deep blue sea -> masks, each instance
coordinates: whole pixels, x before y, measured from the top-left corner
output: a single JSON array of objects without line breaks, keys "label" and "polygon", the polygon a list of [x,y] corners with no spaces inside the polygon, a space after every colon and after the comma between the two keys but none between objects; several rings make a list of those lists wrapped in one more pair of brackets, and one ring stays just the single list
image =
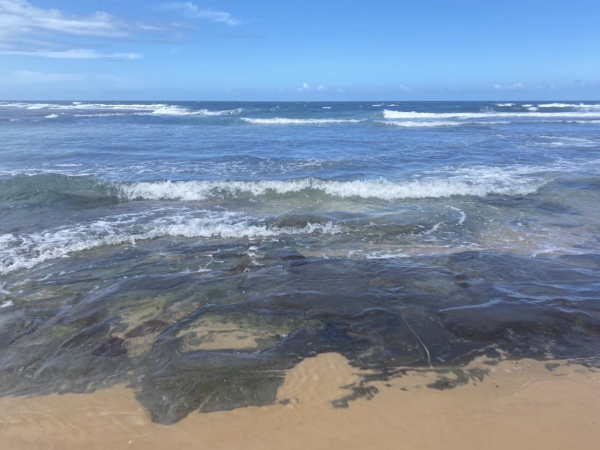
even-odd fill
[{"label": "deep blue sea", "polygon": [[[599,354],[600,320],[600,102],[346,102],[340,103],[230,102],[0,102],[0,324],[2,395],[44,392],[85,392],[111,380],[131,383],[156,422],[173,423],[194,410],[210,411],[271,402],[281,378],[239,379],[239,383],[204,386],[207,375],[287,369],[306,356],[336,350],[362,368],[379,369],[404,366],[461,364],[466,356],[501,348],[515,357],[590,357]],[[218,339],[224,323],[256,344],[244,349],[222,347],[217,355],[205,345]],[[150,335],[143,345],[130,339]],[[175,389],[185,382],[192,390]]]}]

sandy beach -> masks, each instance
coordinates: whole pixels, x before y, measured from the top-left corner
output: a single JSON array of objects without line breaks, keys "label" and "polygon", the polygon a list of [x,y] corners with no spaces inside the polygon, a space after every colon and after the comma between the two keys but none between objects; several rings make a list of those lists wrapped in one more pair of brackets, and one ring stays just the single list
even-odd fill
[{"label": "sandy beach", "polygon": [[529,359],[514,361],[474,361],[464,369],[480,369],[489,371],[482,381],[470,380],[467,384],[448,389],[426,387],[441,379],[452,380],[453,376],[429,370],[409,370],[402,376],[383,382],[365,383],[370,395],[348,402],[348,407],[334,407],[332,403],[349,395],[348,386],[356,385],[368,372],[355,369],[339,354],[329,353],[305,360],[289,371],[273,405],[202,414],[195,412],[175,425],[165,426],[152,423],[143,407],[137,402],[131,389],[119,386],[89,394],[72,394],[29,397],[7,397],[0,399],[0,447],[14,450],[57,449],[162,449],[170,447],[181,449],[478,449],[556,449],[593,450],[600,440],[600,370],[578,364],[562,362],[542,362]]}]

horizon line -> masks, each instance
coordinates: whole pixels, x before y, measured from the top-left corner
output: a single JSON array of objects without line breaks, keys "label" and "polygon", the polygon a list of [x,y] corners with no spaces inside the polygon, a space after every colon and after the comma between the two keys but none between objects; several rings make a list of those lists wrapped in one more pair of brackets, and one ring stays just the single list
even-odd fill
[{"label": "horizon line", "polygon": [[482,102],[556,102],[561,101],[584,102],[600,102],[600,99],[588,100],[569,98],[539,100],[541,99],[527,99],[523,100],[509,99],[485,99],[463,100],[408,100],[378,99],[356,100],[221,100],[211,100],[207,99],[201,100],[184,100],[162,99],[85,99],[78,98],[68,99],[22,99],[8,98],[6,99],[0,99],[0,102],[39,102],[37,101],[70,102],[78,101],[87,102],[177,102],[219,102],[258,103],[271,103],[275,102],[294,103],[355,103],[378,102],[401,102],[405,103],[418,102]]}]

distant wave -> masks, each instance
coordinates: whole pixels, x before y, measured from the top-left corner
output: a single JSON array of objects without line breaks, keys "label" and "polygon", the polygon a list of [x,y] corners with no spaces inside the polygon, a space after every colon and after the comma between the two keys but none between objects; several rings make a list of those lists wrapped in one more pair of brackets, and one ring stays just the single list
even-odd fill
[{"label": "distant wave", "polygon": [[540,118],[554,118],[561,117],[584,118],[600,118],[600,112],[554,112],[550,113],[538,112],[495,112],[473,113],[461,113],[457,112],[449,113],[424,113],[412,111],[411,112],[387,110],[383,110],[383,116],[387,119],[433,119],[456,118],[460,119],[479,118],[502,117],[517,117]]},{"label": "distant wave", "polygon": [[231,110],[224,110],[214,111],[205,109],[195,110],[184,109],[182,108],[167,107],[165,108],[159,108],[153,111],[151,114],[156,115],[186,116],[191,116],[195,115],[204,116],[213,116],[234,115],[241,114],[243,110],[242,108],[239,108]]},{"label": "distant wave", "polygon": [[497,104],[496,105],[496,106],[501,107],[511,107],[515,105],[514,103],[499,103]]},{"label": "distant wave", "polygon": [[112,103],[108,104],[104,103],[92,103],[74,102],[70,104],[52,103],[30,103],[16,102],[8,103],[7,102],[0,104],[0,107],[14,108],[34,110],[41,109],[66,110],[83,110],[87,109],[96,110],[129,110],[133,111],[146,110],[153,110],[164,107],[176,107],[178,106],[163,104],[142,104],[120,103]]},{"label": "distant wave", "polygon": [[566,108],[581,109],[585,109],[600,110],[600,104],[582,104],[584,103],[576,104],[554,103],[548,104],[539,104],[537,108]]},{"label": "distant wave", "polygon": [[323,124],[331,124],[354,123],[359,123],[365,121],[358,119],[301,119],[279,118],[244,118],[242,120],[247,123],[265,125],[300,125]]},{"label": "distant wave", "polygon": [[97,114],[74,114],[75,117],[106,117],[123,116],[127,114],[122,113],[99,113]]},{"label": "distant wave", "polygon": [[451,127],[456,126],[477,125],[507,124],[511,122],[503,121],[487,121],[483,122],[443,121],[378,121],[384,124],[393,126],[410,128],[433,127]]},{"label": "distant wave", "polygon": [[56,114],[51,114],[47,116],[44,117],[47,119],[51,119],[58,118],[58,115]]},{"label": "distant wave", "polygon": [[[34,110],[38,110],[47,109],[51,110],[98,111],[122,111],[126,111],[130,113],[147,115],[184,116],[188,115],[209,116],[234,115],[243,113],[243,108],[238,108],[230,110],[220,110],[215,111],[206,109],[201,109],[197,110],[185,108],[177,105],[171,105],[163,103],[149,104],[121,103],[93,103],[73,102],[72,104],[42,103],[37,104],[17,102],[5,102],[0,104],[0,107]],[[76,114],[76,116],[101,117],[107,113],[84,114]]]},{"label": "distant wave", "polygon": [[466,124],[465,122],[439,121],[384,121],[380,121],[380,123],[393,126],[410,128],[415,127],[439,127],[458,126],[462,126]]}]

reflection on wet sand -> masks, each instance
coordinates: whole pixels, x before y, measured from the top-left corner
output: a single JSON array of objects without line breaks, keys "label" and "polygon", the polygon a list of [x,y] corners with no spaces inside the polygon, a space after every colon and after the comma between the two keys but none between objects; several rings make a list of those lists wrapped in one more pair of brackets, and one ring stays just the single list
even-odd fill
[{"label": "reflection on wet sand", "polygon": [[[364,383],[371,371],[354,368],[341,354],[327,353],[303,361],[288,372],[273,405],[210,413],[193,413],[174,425],[164,426],[152,422],[149,415],[135,398],[133,391],[121,385],[84,395],[72,394],[29,397],[5,397],[0,400],[0,441],[3,447],[17,450],[56,449],[161,449],[175,446],[182,449],[451,449],[595,449],[600,439],[600,370],[564,361],[541,362],[529,359],[496,361],[479,358],[462,369],[467,373],[486,372],[486,377],[468,379],[465,384],[458,383],[454,389],[439,389],[440,385],[457,379],[453,372],[410,368],[389,380]],[[358,385],[370,393],[344,406],[340,400],[353,395]]]}]

